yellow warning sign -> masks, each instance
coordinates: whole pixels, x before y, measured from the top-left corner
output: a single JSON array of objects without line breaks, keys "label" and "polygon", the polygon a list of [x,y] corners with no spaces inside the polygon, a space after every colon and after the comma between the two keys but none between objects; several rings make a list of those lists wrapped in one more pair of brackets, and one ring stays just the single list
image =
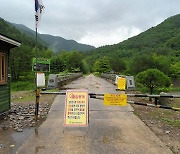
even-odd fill
[{"label": "yellow warning sign", "polygon": [[126,106],[127,104],[127,95],[125,94],[104,94],[104,105],[120,106]]},{"label": "yellow warning sign", "polygon": [[73,126],[77,127],[82,126],[87,126],[88,124],[88,91],[86,90],[67,90],[66,93],[66,97],[64,119],[64,126]]},{"label": "yellow warning sign", "polygon": [[126,78],[119,77],[118,80],[118,89],[121,90],[126,90]]}]

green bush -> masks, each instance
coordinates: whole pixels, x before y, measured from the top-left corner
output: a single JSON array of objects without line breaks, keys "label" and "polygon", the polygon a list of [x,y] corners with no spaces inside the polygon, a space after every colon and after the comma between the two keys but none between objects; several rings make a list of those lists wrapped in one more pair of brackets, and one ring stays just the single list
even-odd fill
[{"label": "green bush", "polygon": [[102,74],[98,72],[96,72],[92,73],[96,76],[100,76]]}]

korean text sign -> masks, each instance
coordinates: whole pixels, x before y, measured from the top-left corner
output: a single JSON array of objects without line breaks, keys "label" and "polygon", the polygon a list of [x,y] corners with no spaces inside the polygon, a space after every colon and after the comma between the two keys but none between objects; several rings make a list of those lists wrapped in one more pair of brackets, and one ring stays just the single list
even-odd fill
[{"label": "korean text sign", "polygon": [[104,105],[120,106],[126,106],[127,104],[127,95],[125,94],[104,94]]},{"label": "korean text sign", "polygon": [[66,93],[65,109],[64,116],[64,126],[77,127],[84,126],[88,126],[88,91],[86,90],[67,90]]}]

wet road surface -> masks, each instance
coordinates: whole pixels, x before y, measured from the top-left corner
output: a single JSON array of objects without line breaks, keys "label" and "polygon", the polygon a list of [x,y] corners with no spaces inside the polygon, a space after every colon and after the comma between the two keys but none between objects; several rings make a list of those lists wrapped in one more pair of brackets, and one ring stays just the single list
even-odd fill
[{"label": "wet road surface", "polygon": [[[84,128],[67,128],[63,126],[65,100],[65,96],[57,96],[54,101],[47,119],[33,135],[27,140],[24,143],[17,151],[16,153],[21,154],[33,154],[31,153],[40,154],[51,154],[49,153],[57,154],[61,153],[68,154],[74,153],[81,154],[87,154],[85,153],[94,154],[113,154],[157,154],[161,153],[166,154],[170,154],[172,153],[159,139],[140,119],[133,114],[133,110],[131,106],[123,107],[104,106],[102,100],[93,99],[89,99],[89,126]],[[67,89],[88,89],[88,93],[120,93],[115,91],[115,86],[108,82],[103,79],[95,77],[92,75],[88,75],[90,76],[83,77],[77,80],[66,86]]]}]

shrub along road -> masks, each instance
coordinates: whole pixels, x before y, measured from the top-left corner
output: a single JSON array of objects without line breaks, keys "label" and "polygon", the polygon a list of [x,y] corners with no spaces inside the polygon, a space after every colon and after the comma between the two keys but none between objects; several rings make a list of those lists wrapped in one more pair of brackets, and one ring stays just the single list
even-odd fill
[{"label": "shrub along road", "polygon": [[[89,99],[90,108],[89,111],[89,126],[86,128],[65,128],[63,125],[64,116],[64,112],[65,96],[57,96],[54,101],[52,105],[47,119],[30,138],[27,139],[22,146],[18,149],[17,153],[21,154],[26,153],[26,154],[39,153],[47,154],[52,153],[83,153],[126,153],[141,154],[150,153],[157,154],[161,153],[166,154],[170,154],[172,153],[165,144],[161,142],[159,138],[135,115],[133,113],[133,108],[129,105],[125,107],[103,106],[103,101],[95,99]],[[105,79],[98,78],[92,75],[88,75],[90,76],[83,77],[73,82],[64,88],[71,89],[88,89],[88,93],[119,93],[115,91],[116,87],[104,80]]]}]

